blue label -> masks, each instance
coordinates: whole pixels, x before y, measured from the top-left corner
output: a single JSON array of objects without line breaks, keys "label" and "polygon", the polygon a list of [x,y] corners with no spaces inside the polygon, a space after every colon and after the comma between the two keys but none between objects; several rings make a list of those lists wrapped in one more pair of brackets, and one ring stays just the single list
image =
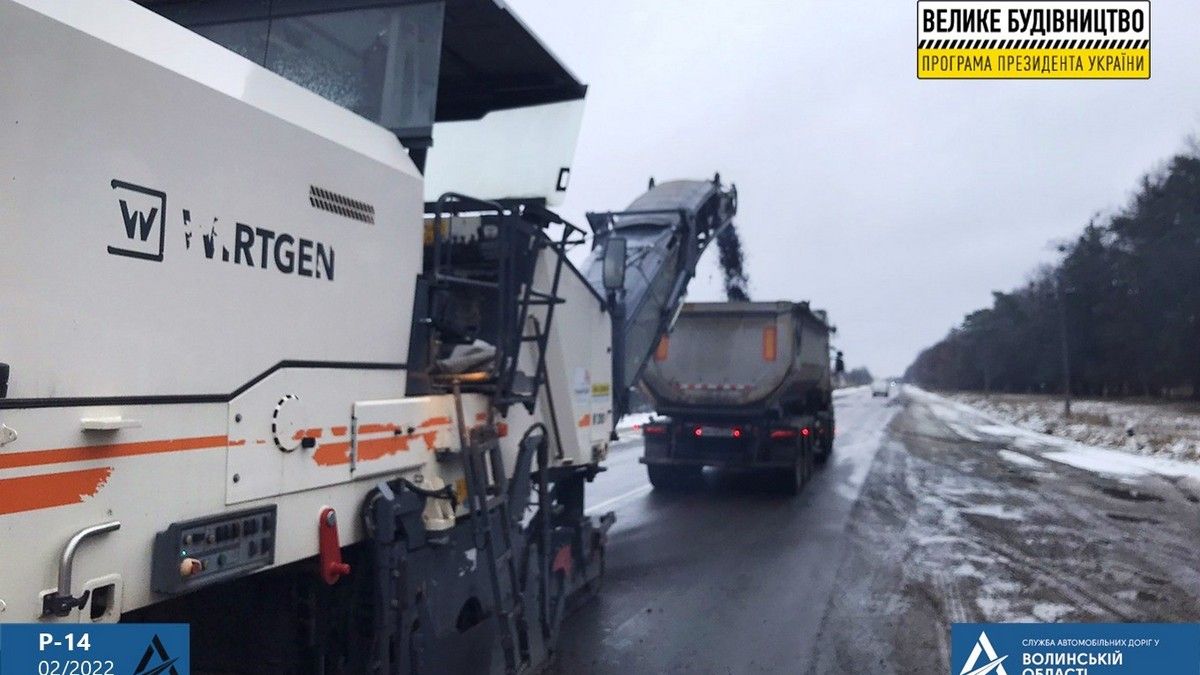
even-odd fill
[{"label": "blue label", "polygon": [[190,643],[189,626],[181,624],[0,624],[0,675],[187,675],[190,671]]},{"label": "blue label", "polygon": [[1197,675],[1200,671],[1200,624],[953,624],[951,632],[951,675]]}]

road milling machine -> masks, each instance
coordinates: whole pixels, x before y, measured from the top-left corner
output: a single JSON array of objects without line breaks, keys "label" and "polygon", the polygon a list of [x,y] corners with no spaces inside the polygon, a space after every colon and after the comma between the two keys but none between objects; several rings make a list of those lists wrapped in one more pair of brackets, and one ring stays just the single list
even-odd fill
[{"label": "road milling machine", "polygon": [[584,488],[601,470],[624,393],[677,308],[703,248],[734,210],[733,192],[716,180],[666,184],[646,196],[656,214],[597,215],[588,277],[566,259],[585,234],[550,211],[566,191],[586,88],[497,0],[88,0],[0,0],[0,557],[0,622],[178,622],[190,624],[194,672],[399,673],[524,672],[549,662],[567,609],[597,586],[612,515],[585,515]]}]

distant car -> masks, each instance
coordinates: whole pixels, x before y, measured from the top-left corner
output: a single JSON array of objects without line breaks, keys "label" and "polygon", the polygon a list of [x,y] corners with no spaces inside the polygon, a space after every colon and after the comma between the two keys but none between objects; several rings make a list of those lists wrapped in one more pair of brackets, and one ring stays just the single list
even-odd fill
[{"label": "distant car", "polygon": [[890,381],[885,379],[877,379],[871,383],[871,392],[873,397],[883,396],[884,397],[888,397],[892,386]]}]

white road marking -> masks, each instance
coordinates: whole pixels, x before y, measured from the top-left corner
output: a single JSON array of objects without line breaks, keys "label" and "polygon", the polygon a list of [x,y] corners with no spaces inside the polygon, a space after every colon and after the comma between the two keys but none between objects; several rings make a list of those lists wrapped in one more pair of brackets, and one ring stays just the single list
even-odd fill
[{"label": "white road marking", "polygon": [[650,491],[653,487],[649,483],[628,491],[622,494],[604,501],[585,510],[585,514],[591,514],[609,507],[615,504]]}]

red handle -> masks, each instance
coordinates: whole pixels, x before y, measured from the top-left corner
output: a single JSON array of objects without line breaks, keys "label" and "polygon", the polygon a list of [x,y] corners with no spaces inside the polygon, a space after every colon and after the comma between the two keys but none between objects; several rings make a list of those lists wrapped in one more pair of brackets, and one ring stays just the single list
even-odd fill
[{"label": "red handle", "polygon": [[319,573],[324,582],[331,585],[350,573],[351,567],[342,560],[335,509],[327,507],[321,511],[319,522]]}]

